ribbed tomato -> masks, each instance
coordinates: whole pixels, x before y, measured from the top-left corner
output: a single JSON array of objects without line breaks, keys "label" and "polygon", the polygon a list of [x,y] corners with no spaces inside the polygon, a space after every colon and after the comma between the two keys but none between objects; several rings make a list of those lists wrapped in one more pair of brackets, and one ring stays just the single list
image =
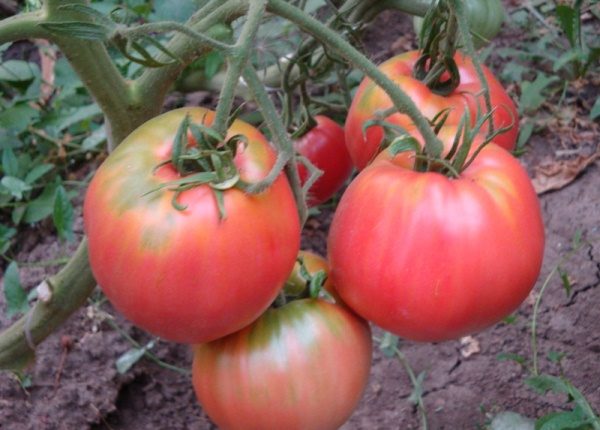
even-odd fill
[{"label": "ribbed tomato", "polygon": [[193,383],[198,400],[207,414],[222,430],[334,430],[340,427],[350,416],[359,402],[367,382],[370,370],[372,345],[369,325],[345,307],[319,299],[301,299],[289,303],[280,308],[267,310],[256,322],[240,331],[221,339],[194,347]]},{"label": "ribbed tomato", "polygon": [[[320,430],[336,429],[347,420],[355,408],[365,388],[370,370],[372,345],[369,325],[345,306],[318,299],[300,299],[267,311],[252,325],[222,339],[195,347],[193,367],[193,384],[199,401],[206,412],[222,429],[265,430],[289,429]],[[329,267],[325,258],[311,252],[300,251],[306,270],[312,275],[322,270],[328,276]],[[296,264],[287,283],[296,294],[304,289],[307,280],[300,273],[300,266]],[[324,287],[331,293],[334,289],[329,278]]]},{"label": "ribbed tomato", "polygon": [[[482,112],[486,112],[481,83],[471,60],[458,52],[455,57],[460,77],[460,84],[453,92],[446,96],[435,94],[422,82],[412,76],[413,67],[420,55],[416,50],[389,59],[379,66],[380,70],[396,83],[408,95],[427,118],[432,119],[445,109],[449,109],[449,116],[445,122],[447,126],[457,125],[468,107],[471,117],[475,121],[478,107]],[[382,113],[392,107],[391,100],[382,89],[367,78],[359,86],[351,104],[345,124],[345,141],[352,160],[357,168],[362,169],[377,155],[383,138],[383,129],[379,126],[370,126],[363,134],[363,128],[366,122],[376,118],[377,113]],[[499,82],[486,67],[482,65],[490,90],[491,103],[494,110],[492,115],[495,129],[512,126],[510,130],[496,137],[493,142],[511,151],[515,146],[518,132],[518,113],[513,102]],[[386,117],[386,121],[403,127],[412,133],[414,128],[412,121],[407,115],[396,113]]]},{"label": "ribbed tomato", "polygon": [[[85,230],[89,241],[89,256],[92,269],[98,283],[112,304],[135,324],[148,331],[171,341],[196,343],[213,340],[238,330],[252,322],[270,305],[293,267],[299,246],[300,226],[294,198],[286,178],[282,175],[262,194],[250,195],[235,187],[222,191],[226,218],[221,217],[215,194],[209,185],[197,186],[181,193],[175,200],[186,209],[178,210],[171,204],[176,193],[168,188],[153,192],[149,191],[180,177],[170,162],[174,137],[182,120],[188,114],[193,122],[211,124],[214,113],[202,108],[185,108],[172,111],[155,118],[142,125],[123,141],[98,169],[88,189],[84,205]],[[227,136],[240,135],[246,136],[247,144],[238,146],[234,161],[243,182],[254,183],[265,177],[275,162],[276,154],[262,134],[252,126],[238,120],[231,125]]]},{"label": "ribbed tomato", "polygon": [[[341,188],[352,172],[353,165],[344,141],[344,129],[334,121],[324,115],[318,115],[314,117],[318,124],[295,142],[295,148],[299,153],[307,158],[318,168],[323,171],[321,175],[308,191],[307,204],[311,206],[316,206],[328,200]],[[299,164],[298,168],[301,181],[305,183],[308,178],[308,171],[303,164]]]},{"label": "ribbed tomato", "polygon": [[451,339],[481,330],[497,322],[516,309],[529,293],[539,274],[544,250],[544,229],[538,200],[526,172],[512,155],[491,142],[457,178],[450,178],[436,172],[418,172],[411,169],[412,160],[405,152],[391,158],[386,150],[351,183],[342,197],[333,219],[328,239],[328,249],[333,281],[344,302],[361,316],[404,338],[421,341],[438,341]]}]

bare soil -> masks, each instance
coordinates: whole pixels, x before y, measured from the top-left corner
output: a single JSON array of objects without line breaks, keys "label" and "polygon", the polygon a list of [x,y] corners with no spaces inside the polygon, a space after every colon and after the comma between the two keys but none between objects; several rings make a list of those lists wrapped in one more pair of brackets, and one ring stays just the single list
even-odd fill
[{"label": "bare soil", "polygon": [[[501,323],[466,340],[429,344],[402,342],[400,347],[416,375],[424,371],[423,394],[430,429],[482,429],[497,412],[510,410],[535,418],[566,406],[566,397],[558,395],[540,396],[523,384],[529,370],[512,360],[499,360],[498,354],[509,353],[531,357],[530,328],[533,305],[541,286],[559,263],[573,286],[571,294],[566,294],[559,276],[552,276],[542,301],[538,321],[538,342],[541,372],[565,376],[584,394],[595,409],[600,409],[600,235],[600,165],[591,164],[572,184],[541,196],[547,239],[543,269],[533,294],[518,310],[512,323]],[[180,374],[144,358],[124,374],[118,374],[115,361],[133,344],[103,318],[103,312],[112,314],[121,330],[143,345],[150,340],[149,336],[128,324],[97,294],[56,333],[38,347],[36,363],[28,370],[32,385],[23,389],[13,374],[0,373],[0,430],[101,429],[216,429],[195,400],[189,376]],[[396,358],[386,358],[375,346],[371,378],[359,406],[343,430],[416,429],[421,425],[418,409],[408,400],[413,388],[405,370]],[[558,161],[558,153],[566,148],[597,150],[599,130],[574,127],[550,129],[533,137],[522,161],[532,175],[540,164]],[[365,36],[365,44],[373,57],[379,61],[414,44],[408,21],[397,14],[385,13]],[[58,243],[47,226],[39,225],[23,237],[18,258],[19,263],[46,261],[68,255],[72,249]],[[332,215],[332,209],[324,209],[319,215],[309,219],[304,232],[303,247],[326,254],[326,234]],[[160,342],[151,350],[159,359],[183,368],[190,368],[192,354],[187,346]],[[58,268],[52,266],[27,268],[21,272],[24,285],[31,288]],[[567,253],[575,233],[580,232],[586,244],[567,261],[560,260]],[[560,365],[545,358],[550,351],[565,353]],[[5,306],[0,297],[0,328],[9,325],[4,312]],[[501,36],[501,40],[513,40],[509,29]],[[82,230],[80,221],[75,230],[81,238]]]}]

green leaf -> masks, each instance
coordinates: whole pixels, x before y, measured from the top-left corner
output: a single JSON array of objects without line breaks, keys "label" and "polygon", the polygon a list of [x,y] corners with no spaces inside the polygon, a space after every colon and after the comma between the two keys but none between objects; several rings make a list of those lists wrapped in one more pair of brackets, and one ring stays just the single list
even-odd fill
[{"label": "green leaf", "polygon": [[325,0],[308,0],[305,7],[304,11],[307,13],[311,13],[315,12],[320,8],[327,5]]},{"label": "green leaf", "polygon": [[550,361],[554,363],[560,363],[566,356],[567,355],[563,352],[553,351],[549,351],[547,355],[549,361]]},{"label": "green leaf", "polygon": [[523,81],[521,85],[521,95],[519,105],[520,112],[532,112],[536,110],[545,102],[546,98],[544,92],[550,85],[559,80],[558,76],[553,76],[549,77],[543,73],[538,73],[534,81]]},{"label": "green leaf", "polygon": [[533,420],[527,417],[521,415],[515,412],[509,411],[505,411],[497,414],[493,419],[490,425],[490,430],[535,430],[535,424]]},{"label": "green leaf", "polygon": [[385,332],[382,338],[379,346],[381,351],[385,356],[389,358],[394,357],[396,353],[398,348],[399,341],[398,337],[388,332]]},{"label": "green leaf", "polygon": [[585,415],[585,413],[578,408],[573,409],[575,410],[564,412],[559,412],[551,413],[538,419],[536,423],[535,430],[565,430],[569,429],[578,430],[585,430],[590,429],[589,424],[591,424],[590,418]]},{"label": "green leaf", "polygon": [[559,266],[558,265],[557,270],[557,271],[561,280],[563,287],[565,290],[567,297],[570,296],[572,289],[572,285],[567,272]]},{"label": "green leaf", "polygon": [[526,366],[527,359],[523,356],[518,354],[512,353],[499,353],[496,357],[497,360],[502,361],[513,361],[517,363],[522,366]]},{"label": "green leaf", "polygon": [[598,97],[595,102],[590,112],[590,117],[593,121],[594,120],[600,117],[600,97]]},{"label": "green leaf", "polygon": [[63,186],[58,186],[55,194],[53,212],[53,221],[59,236],[62,240],[72,241],[74,237],[73,232],[73,222],[74,220],[73,207],[67,194]]},{"label": "green leaf", "polygon": [[18,176],[19,172],[19,163],[17,158],[14,153],[14,152],[11,148],[7,148],[2,151],[2,168],[4,175],[11,176]]},{"label": "green leaf", "polygon": [[217,51],[211,51],[205,55],[204,60],[204,72],[206,79],[210,79],[216,75],[219,71],[224,63],[224,59],[221,53]]},{"label": "green leaf", "polygon": [[571,7],[565,4],[561,4],[556,6],[555,11],[560,27],[564,31],[567,38],[569,42],[572,47],[576,46],[577,42],[577,36],[575,31],[576,27],[576,21],[578,18],[576,11]]},{"label": "green leaf", "polygon": [[8,60],[0,63],[0,81],[15,82],[30,81],[35,79],[38,74],[37,66],[26,61],[18,60]]},{"label": "green leaf", "polygon": [[15,199],[19,200],[23,200],[23,193],[32,190],[31,186],[20,179],[16,177],[12,176],[4,176],[0,182],[1,185],[6,188]]},{"label": "green leaf", "polygon": [[529,377],[524,382],[540,394],[545,394],[550,391],[558,393],[569,393],[570,389],[568,383],[560,378],[550,375],[541,375],[537,376]]},{"label": "green leaf", "polygon": [[28,203],[23,216],[23,221],[29,224],[34,223],[46,218],[52,214],[54,209],[54,202],[57,185],[56,183],[51,183],[46,186],[41,194],[35,199]]},{"label": "green leaf", "polygon": [[42,27],[47,30],[60,36],[67,36],[87,40],[106,41],[111,31],[111,28],[101,24],[77,21],[64,21],[62,22],[52,22],[38,24]]},{"label": "green leaf", "polygon": [[25,313],[29,308],[27,301],[27,292],[22,288],[20,280],[18,264],[14,261],[12,261],[7,268],[4,277],[4,293],[7,305],[7,316],[11,317],[18,314]]},{"label": "green leaf", "polygon": [[83,140],[81,148],[85,151],[89,151],[94,149],[104,142],[106,141],[106,131],[104,127],[99,127],[90,134],[90,135]]},{"label": "green leaf", "polygon": [[25,103],[19,103],[0,112],[0,128],[12,130],[16,133],[21,133],[32,123],[36,121],[39,116],[39,112]]},{"label": "green leaf", "polygon": [[530,139],[534,129],[534,122],[525,122],[521,128],[520,128],[516,147],[516,151],[522,151],[529,140]]},{"label": "green leaf", "polygon": [[117,370],[120,374],[124,374],[143,357],[146,352],[154,346],[154,341],[148,342],[148,344],[141,348],[133,348],[127,351],[118,358],[115,363]]},{"label": "green leaf", "polygon": [[80,107],[74,108],[68,116],[60,118],[60,122],[56,126],[59,131],[62,131],[75,124],[88,119],[92,119],[96,116],[100,115],[102,112],[97,104],[91,104],[91,105]]},{"label": "green leaf", "polygon": [[25,178],[25,182],[28,184],[32,184],[54,168],[55,166],[52,164],[39,164],[32,169],[28,172]]},{"label": "green leaf", "polygon": [[9,248],[11,239],[16,235],[16,229],[5,225],[0,223],[0,254],[4,254]]}]

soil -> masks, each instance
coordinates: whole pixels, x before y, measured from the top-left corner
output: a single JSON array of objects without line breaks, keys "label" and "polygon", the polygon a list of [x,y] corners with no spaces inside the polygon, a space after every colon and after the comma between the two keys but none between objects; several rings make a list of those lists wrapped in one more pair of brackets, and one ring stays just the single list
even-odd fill
[{"label": "soil", "polygon": [[[600,165],[591,164],[572,184],[540,196],[547,236],[543,269],[534,292],[522,305],[511,322],[504,322],[466,339],[430,344],[401,341],[400,348],[415,374],[425,373],[422,391],[429,429],[484,429],[493,416],[502,411],[515,411],[529,417],[536,417],[568,407],[566,395],[538,395],[523,383],[530,373],[527,367],[512,360],[501,360],[498,354],[517,354],[529,360],[532,351],[530,329],[533,306],[542,285],[549,279],[539,312],[537,333],[541,372],[563,376],[581,391],[596,410],[600,410],[600,333],[597,328],[600,318]],[[26,389],[9,373],[0,374],[0,430],[101,429],[216,429],[195,400],[189,376],[168,369],[145,357],[122,375],[114,366],[117,359],[133,346],[124,333],[143,345],[151,338],[122,319],[97,293],[54,334],[38,347],[36,363],[27,371],[31,381]],[[386,357],[375,346],[371,378],[359,406],[342,430],[421,429],[421,417],[418,409],[409,399],[414,388],[399,359]],[[597,149],[599,130],[592,128],[551,128],[533,135],[522,161],[533,176],[541,164],[559,161],[559,154],[572,149],[592,151]],[[372,56],[379,61],[414,44],[408,21],[399,14],[385,13],[366,34],[364,41]],[[42,224],[24,235],[17,259],[20,263],[46,261],[69,255],[73,248],[59,244],[49,228]],[[332,209],[324,209],[307,221],[302,247],[326,254],[326,234],[332,215]],[[188,347],[159,341],[151,351],[160,360],[187,369],[191,366],[191,353]],[[57,270],[56,266],[26,267],[21,274],[24,286],[32,287]],[[585,243],[568,261],[563,259],[578,231]],[[572,285],[572,293],[566,294],[561,277],[551,275],[559,263]],[[10,324],[4,313],[5,306],[0,296],[0,328]],[[546,358],[550,351],[566,354],[559,364]],[[508,28],[498,39],[503,43],[514,38]],[[80,220],[75,229],[78,236],[83,236]],[[106,320],[106,314],[115,316],[112,325]]]}]

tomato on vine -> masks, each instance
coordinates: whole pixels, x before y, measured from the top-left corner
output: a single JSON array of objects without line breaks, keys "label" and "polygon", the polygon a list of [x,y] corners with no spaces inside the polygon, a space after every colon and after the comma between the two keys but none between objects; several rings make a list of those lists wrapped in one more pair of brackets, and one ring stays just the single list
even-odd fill
[{"label": "tomato on vine", "polygon": [[[312,164],[323,172],[322,174],[310,188],[308,192],[307,202],[308,206],[316,206],[328,200],[341,188],[352,173],[353,165],[344,141],[344,129],[334,121],[323,115],[315,115],[317,125],[295,141],[295,148],[298,153],[308,159]],[[302,163],[298,163],[298,169],[301,181],[303,185],[309,178],[309,171]]]},{"label": "tomato on vine", "polygon": [[[482,92],[483,88],[471,59],[458,52],[454,57],[460,79],[458,86],[447,95],[441,95],[434,92],[423,82],[413,76],[414,67],[420,57],[419,51],[411,51],[392,58],[381,64],[378,68],[397,84],[413,101],[424,115],[431,120],[444,113],[448,115],[444,124],[450,126],[459,124],[467,108],[474,124],[478,111],[486,113],[486,106]],[[383,128],[379,125],[368,126],[368,122],[377,119],[405,128],[409,132],[415,132],[415,127],[409,116],[396,112],[384,118],[378,118],[393,106],[391,101],[384,91],[369,79],[364,79],[358,88],[349,110],[345,125],[345,140],[351,157],[356,167],[360,169],[364,168],[378,154],[384,135]],[[493,111],[491,115],[495,129],[509,128],[507,131],[495,137],[494,142],[509,151],[515,147],[518,134],[518,114],[515,104],[489,69],[481,65],[488,84]]]},{"label": "tomato on vine", "polygon": [[[225,141],[235,136],[240,140],[229,153],[229,166],[218,161],[219,170],[233,170],[233,181],[217,181],[218,174],[209,171],[182,176],[171,162],[177,133],[181,123],[188,115],[192,124],[210,126],[215,113],[203,108],[182,108],[159,116],[143,124],[124,140],[99,168],[90,185],[84,203],[85,230],[89,241],[89,260],[96,280],[112,304],[137,326],[168,340],[187,343],[210,341],[238,330],[255,320],[272,302],[293,267],[299,246],[300,226],[294,197],[286,178],[281,174],[272,185],[260,194],[249,194],[233,185],[236,179],[250,184],[258,182],[268,174],[276,159],[275,151],[257,129],[237,119],[230,127]],[[197,136],[184,137],[190,149],[216,158],[216,152],[195,148]],[[194,184],[195,178],[214,178],[202,184]],[[227,148],[219,146],[218,151],[227,152]]]},{"label": "tomato on vine", "polygon": [[[339,428],[350,416],[356,407],[366,386],[370,370],[372,349],[371,332],[368,324],[346,307],[320,299],[305,298],[292,301],[280,307],[267,310],[258,320],[240,331],[218,340],[195,346],[192,378],[196,395],[203,409],[220,428],[232,430],[241,429],[273,430],[286,429],[331,430]],[[303,253],[303,258],[308,262],[307,269],[312,275],[317,270],[328,269],[324,259],[313,254]]]},{"label": "tomato on vine", "polygon": [[[328,238],[328,251],[334,285],[345,303],[360,315],[381,327],[407,339],[422,341],[439,341],[455,338],[487,328],[514,311],[530,292],[540,272],[544,247],[544,229],[538,199],[525,170],[511,154],[493,143],[488,143],[455,178],[434,171],[421,172],[413,170],[415,160],[414,153],[401,152],[393,157],[387,149],[355,178],[344,193],[335,213]],[[442,130],[441,135],[448,151],[455,133]],[[481,145],[483,137],[475,137],[473,151]]]}]

